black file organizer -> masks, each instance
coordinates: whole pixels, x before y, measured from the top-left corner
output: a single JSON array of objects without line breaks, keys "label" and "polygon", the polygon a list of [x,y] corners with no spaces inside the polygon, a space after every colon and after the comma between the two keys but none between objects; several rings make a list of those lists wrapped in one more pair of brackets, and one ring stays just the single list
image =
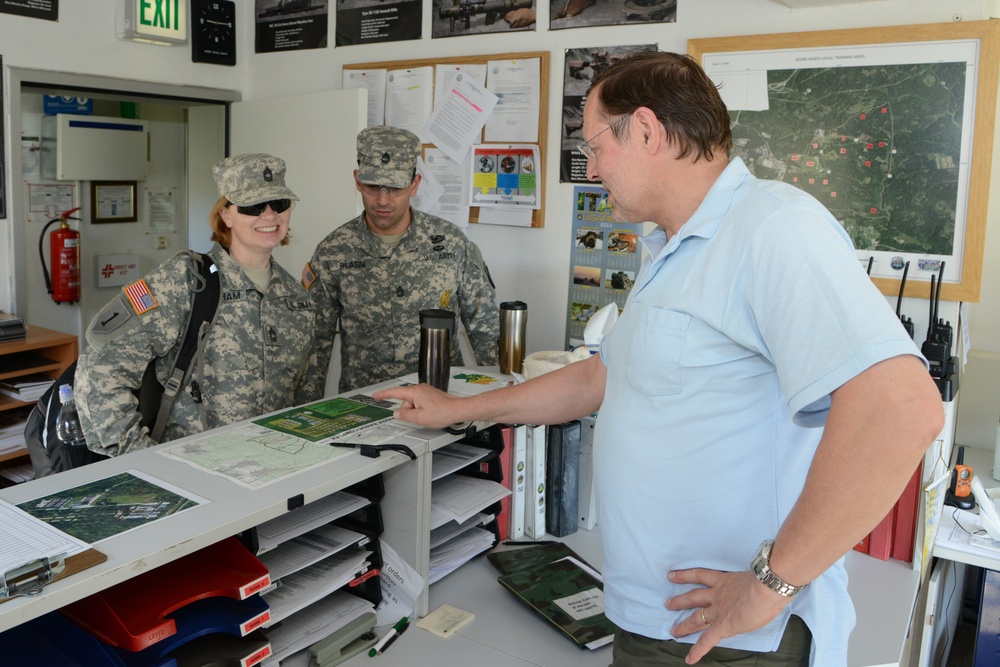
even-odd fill
[{"label": "black file organizer", "polygon": [[[481,479],[485,479],[499,483],[503,483],[503,473],[500,457],[504,448],[501,425],[495,424],[487,428],[457,441],[462,444],[475,446],[490,450],[487,456],[459,470],[454,473]],[[482,527],[494,534],[494,547],[499,540],[499,525],[498,520],[501,509],[501,503],[497,501],[483,510],[493,515],[494,519]]]},{"label": "black file organizer", "polygon": [[379,474],[349,487],[345,491],[370,499],[371,504],[343,517],[336,519],[333,524],[364,534],[370,540],[363,548],[373,551],[369,559],[371,564],[368,573],[351,582],[345,590],[367,600],[378,606],[382,600],[382,592],[380,582],[380,573],[384,565],[379,538],[383,532],[384,526],[380,503],[385,494],[383,476]]},{"label": "black file organizer", "polygon": [[[383,532],[384,526],[380,503],[385,494],[383,475],[378,474],[342,490],[368,499],[370,504],[351,513],[334,520],[330,523],[364,534],[369,542],[362,547],[373,552],[369,559],[371,564],[367,572],[350,583],[344,590],[367,600],[377,606],[383,600],[379,577],[384,564],[379,538]],[[250,552],[256,554],[260,550],[256,525],[237,536]],[[289,511],[302,505],[300,497],[289,499]]]}]

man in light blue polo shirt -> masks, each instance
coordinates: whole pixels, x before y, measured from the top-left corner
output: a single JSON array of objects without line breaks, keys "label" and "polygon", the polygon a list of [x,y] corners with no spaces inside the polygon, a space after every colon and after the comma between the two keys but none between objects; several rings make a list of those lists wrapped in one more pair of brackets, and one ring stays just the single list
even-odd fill
[{"label": "man in light blue polo shirt", "polygon": [[693,59],[683,55],[649,52],[633,56],[595,76],[583,113],[589,178],[605,183],[616,220],[653,222],[657,229],[642,240],[647,254],[621,317],[602,343],[601,354],[518,386],[458,400],[424,386],[384,391],[375,396],[403,398],[397,417],[431,427],[478,418],[511,423],[559,423],[600,410],[595,434],[594,471],[603,544],[606,614],[621,628],[615,637],[614,667],[693,664],[844,665],[854,617],[842,557],[885,516],[944,423],[940,397],[916,347],[863,269],[843,228],[815,199],[790,185],[755,179],[740,160],[728,158],[732,143],[728,113],[712,82]]}]

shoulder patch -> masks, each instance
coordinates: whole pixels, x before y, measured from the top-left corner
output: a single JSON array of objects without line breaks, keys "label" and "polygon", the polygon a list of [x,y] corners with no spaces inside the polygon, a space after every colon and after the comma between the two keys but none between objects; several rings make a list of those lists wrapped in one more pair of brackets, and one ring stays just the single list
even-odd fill
[{"label": "shoulder patch", "polygon": [[159,307],[150,292],[147,283],[142,279],[125,287],[124,292],[136,312],[137,316]]},{"label": "shoulder patch", "polygon": [[114,331],[130,320],[132,316],[121,295],[119,295],[110,302],[105,307],[97,316],[91,324],[91,332],[99,334],[108,334]]},{"label": "shoulder patch", "polygon": [[311,267],[311,263],[307,262],[304,267],[301,279],[303,286],[308,290],[315,281],[316,281],[317,277]]}]

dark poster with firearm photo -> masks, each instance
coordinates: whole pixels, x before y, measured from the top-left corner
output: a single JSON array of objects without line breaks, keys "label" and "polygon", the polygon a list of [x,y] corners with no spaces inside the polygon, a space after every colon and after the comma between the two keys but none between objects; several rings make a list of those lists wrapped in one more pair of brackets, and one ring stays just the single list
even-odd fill
[{"label": "dark poster with firearm photo", "polygon": [[587,159],[576,147],[585,142],[582,131],[583,123],[583,112],[586,95],[594,75],[605,68],[629,55],[639,52],[657,50],[657,44],[643,45],[565,49],[563,107],[560,157],[560,182],[585,183],[589,182],[586,175]]},{"label": "dark poster with firearm photo", "polygon": [[361,44],[412,40],[421,38],[423,0],[400,0],[396,2],[388,2],[384,0],[337,0],[335,47]]},{"label": "dark poster with firearm photo", "polygon": [[535,30],[536,17],[534,0],[433,0],[432,38],[451,37],[476,34]]},{"label": "dark poster with firearm photo", "polygon": [[328,45],[328,0],[256,0],[255,53],[263,53],[324,48]]},{"label": "dark poster with firearm photo", "polygon": [[58,21],[59,0],[0,0],[0,13],[12,14],[32,18],[53,21]]},{"label": "dark poster with firearm photo", "polygon": [[550,0],[550,18],[549,29],[553,30],[585,27],[651,23],[676,23],[677,0]]}]

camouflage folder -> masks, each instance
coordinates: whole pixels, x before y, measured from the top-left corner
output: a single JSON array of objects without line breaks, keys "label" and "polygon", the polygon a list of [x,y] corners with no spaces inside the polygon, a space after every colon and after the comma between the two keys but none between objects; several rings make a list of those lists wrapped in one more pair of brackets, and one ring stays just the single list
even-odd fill
[{"label": "camouflage folder", "polygon": [[546,544],[524,548],[491,551],[487,554],[487,558],[502,575],[512,574],[519,571],[539,568],[553,561],[568,557],[572,557],[589,566],[589,564],[568,546],[561,542],[554,541]]},{"label": "camouflage folder", "polygon": [[602,583],[571,558],[566,558],[501,576],[497,581],[558,628],[580,647],[593,649],[612,642],[615,627],[605,616]]}]

